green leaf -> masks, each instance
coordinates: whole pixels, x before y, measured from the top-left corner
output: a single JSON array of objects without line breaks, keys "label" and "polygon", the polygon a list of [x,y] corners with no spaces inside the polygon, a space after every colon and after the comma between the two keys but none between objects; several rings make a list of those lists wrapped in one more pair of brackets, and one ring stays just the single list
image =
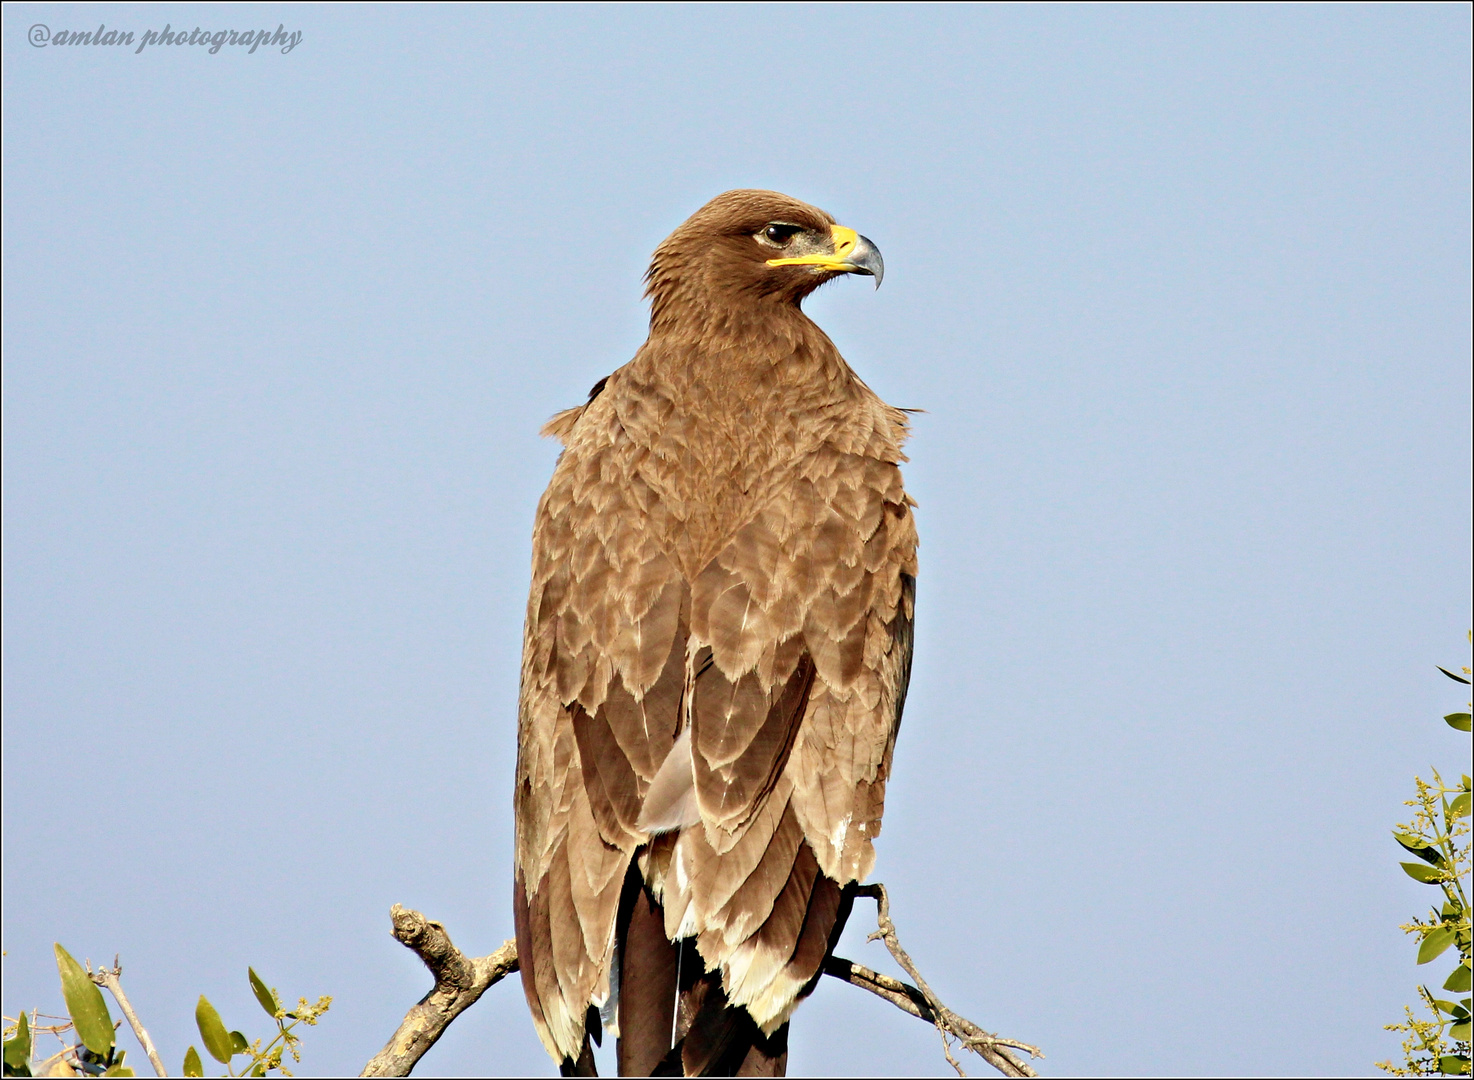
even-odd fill
[{"label": "green leaf", "polygon": [[1448,714],[1444,718],[1449,725],[1455,729],[1465,732],[1471,732],[1471,713],[1462,713]]},{"label": "green leaf", "polygon": [[1446,1055],[1439,1059],[1438,1072],[1447,1075],[1469,1075],[1470,1065],[1468,1058],[1462,1056]]},{"label": "green leaf", "polygon": [[1454,681],[1467,685],[1471,684],[1469,679],[1463,676],[1454,674],[1441,666],[1436,665],[1441,672]]},{"label": "green leaf", "polygon": [[266,985],[252,968],[248,968],[248,975],[251,987],[257,1001],[271,1018],[276,1019],[279,1007],[275,994]]},{"label": "green leaf", "polygon": [[1432,999],[1434,1006],[1446,1014],[1452,1015],[1457,1007],[1455,1003],[1450,1001],[1439,999]]},{"label": "green leaf", "polygon": [[1467,966],[1461,965],[1456,968],[1443,985],[1443,989],[1457,993],[1471,990],[1471,969]]},{"label": "green leaf", "polygon": [[[27,1013],[21,1011],[17,1019],[16,1031],[14,1037],[3,1044],[3,1058],[4,1064],[14,1075],[29,1075],[29,1063],[32,1052],[32,1044]],[[17,1072],[24,1067],[27,1071],[23,1074]]]},{"label": "green leaf", "polygon": [[230,1031],[230,1036],[234,1053],[239,1054],[249,1053],[249,1044],[244,1034],[238,1031]]},{"label": "green leaf", "polygon": [[29,1066],[29,1054],[20,1054],[16,1039],[12,1039],[3,1043],[4,1076],[32,1076]]},{"label": "green leaf", "polygon": [[1452,1039],[1458,1042],[1466,1042],[1470,1041],[1471,1031],[1471,1024],[1466,1018],[1463,1022],[1455,1024],[1449,1029],[1449,1034]]},{"label": "green leaf", "polygon": [[185,1054],[182,1071],[183,1077],[203,1077],[203,1069],[200,1057],[195,1047],[191,1045]]},{"label": "green leaf", "polygon": [[1440,868],[1416,863],[1401,862],[1401,866],[1407,875],[1420,882],[1434,884],[1441,879],[1443,872]]},{"label": "green leaf", "polygon": [[1393,833],[1396,841],[1409,852],[1429,863],[1440,866],[1444,861],[1443,856],[1435,847],[1429,846],[1423,838],[1412,834],[1400,833]]},{"label": "green leaf", "polygon": [[217,1011],[202,994],[196,1007],[196,1019],[198,1027],[207,1050],[214,1059],[223,1064],[228,1064],[234,1051],[232,1040]]},{"label": "green leaf", "polygon": [[112,1049],[114,1042],[114,1030],[112,1020],[100,990],[78,963],[59,943],[54,943],[54,949],[61,978],[62,990],[68,1012],[83,1043],[93,1053],[105,1058]]},{"label": "green leaf", "polygon": [[1463,792],[1450,801],[1450,814],[1455,820],[1470,816],[1471,802],[1471,796],[1469,792]]},{"label": "green leaf", "polygon": [[266,1074],[265,1067],[262,1063],[257,1062],[247,1075],[254,1077],[264,1077]]},{"label": "green leaf", "polygon": [[112,1066],[101,1074],[106,1077],[134,1077],[135,1074],[132,1068],[123,1065],[120,1063]]},{"label": "green leaf", "polygon": [[1418,951],[1417,963],[1421,965],[1429,962],[1436,958],[1454,943],[1455,937],[1453,929],[1447,926],[1440,926],[1425,937]]}]

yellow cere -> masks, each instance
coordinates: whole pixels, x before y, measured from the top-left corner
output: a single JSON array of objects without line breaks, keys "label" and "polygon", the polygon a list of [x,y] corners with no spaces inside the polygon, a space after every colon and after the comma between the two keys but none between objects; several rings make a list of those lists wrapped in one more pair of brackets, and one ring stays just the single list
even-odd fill
[{"label": "yellow cere", "polygon": [[841,258],[847,256],[858,243],[858,235],[856,231],[846,227],[836,225],[831,227],[831,232],[835,247],[835,256]]}]

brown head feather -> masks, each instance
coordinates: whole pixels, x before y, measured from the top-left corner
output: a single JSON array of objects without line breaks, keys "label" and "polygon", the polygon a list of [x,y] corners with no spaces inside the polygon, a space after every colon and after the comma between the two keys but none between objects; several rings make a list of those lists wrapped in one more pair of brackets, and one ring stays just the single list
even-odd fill
[{"label": "brown head feather", "polygon": [[646,275],[646,295],[652,300],[651,328],[694,319],[708,318],[719,310],[728,315],[737,307],[750,307],[754,299],[770,299],[793,307],[835,273],[816,273],[812,267],[770,267],[766,261],[783,253],[763,244],[757,237],[770,223],[794,225],[814,234],[826,235],[836,219],[822,210],[775,191],[740,189],[718,195],[692,215],[657,248]]}]

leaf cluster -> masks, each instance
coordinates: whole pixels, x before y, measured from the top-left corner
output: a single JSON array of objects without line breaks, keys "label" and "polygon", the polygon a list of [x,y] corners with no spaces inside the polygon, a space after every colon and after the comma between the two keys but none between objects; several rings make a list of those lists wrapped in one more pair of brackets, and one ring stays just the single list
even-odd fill
[{"label": "leaf cluster", "polygon": [[[207,1053],[216,1061],[226,1066],[228,1076],[264,1076],[273,1071],[289,1076],[293,1075],[282,1063],[285,1054],[290,1053],[295,1064],[300,1062],[299,1037],[293,1030],[300,1024],[315,1026],[319,1017],[330,1009],[331,997],[321,997],[314,1005],[301,997],[296,1008],[288,1012],[282,1005],[276,990],[268,987],[252,968],[248,968],[248,979],[255,999],[276,1025],[276,1034],[264,1043],[260,1038],[250,1042],[239,1030],[228,1030],[215,1007],[201,994],[196,1007],[196,1023]],[[186,1077],[204,1077],[203,1063],[196,1048],[192,1044],[186,1052],[182,1073]],[[239,1072],[234,1062],[239,1056],[249,1059],[239,1063]]]},{"label": "leaf cluster", "polygon": [[[1405,1023],[1387,1025],[1387,1030],[1405,1033],[1402,1065],[1379,1061],[1378,1067],[1394,1075],[1470,1075],[1471,1054],[1471,978],[1474,962],[1471,958],[1471,927],[1469,897],[1464,884],[1470,873],[1471,844],[1470,839],[1471,777],[1464,773],[1457,788],[1448,785],[1434,768],[1432,784],[1415,776],[1416,798],[1404,804],[1416,808],[1412,822],[1396,826],[1394,837],[1400,846],[1420,861],[1400,863],[1405,873],[1416,881],[1440,889],[1444,901],[1423,919],[1415,919],[1400,928],[1418,939],[1417,964],[1428,964],[1456,947],[1459,961],[1441,989],[1459,997],[1456,1001],[1438,997],[1425,986],[1417,988],[1427,1016],[1416,1015],[1411,1007],[1405,1007]],[[1445,715],[1446,724],[1457,731],[1470,732],[1470,712]],[[1451,678],[1468,685],[1470,669],[1465,667],[1463,677],[1439,668]]]},{"label": "leaf cluster", "polygon": [[[24,1011],[6,1031],[3,1046],[3,1072],[5,1076],[60,1075],[93,1075],[131,1077],[136,1074],[125,1062],[126,1052],[116,1046],[116,1028],[100,989],[91,976],[60,944],[54,944],[54,950],[69,1021],[59,1025],[37,1026]],[[44,1031],[59,1036],[74,1031],[78,1041],[73,1045],[62,1044],[62,1049],[31,1068],[34,1052],[33,1035]]]},{"label": "leaf cluster", "polygon": [[[97,981],[114,978],[107,984],[119,998],[123,1011],[138,1025],[116,980],[120,969],[95,975],[80,964],[59,943],[54,946],[67,1015],[62,1024],[39,1026],[40,1013],[21,1013],[12,1024],[7,1017],[3,1046],[3,1076],[89,1075],[134,1077],[134,1070],[124,1062],[126,1052],[116,1046],[117,1029]],[[285,1010],[275,989],[268,987],[252,968],[248,968],[248,979],[254,998],[275,1024],[276,1032],[269,1039],[249,1041],[241,1031],[227,1029],[216,1008],[201,994],[194,1016],[208,1056],[226,1067],[227,1076],[264,1076],[271,1072],[292,1075],[282,1064],[286,1053],[300,1063],[299,1037],[293,1030],[300,1024],[314,1025],[330,1007],[331,997],[323,997],[313,1004],[302,998],[292,1011]],[[62,1050],[39,1062],[35,1062],[34,1034],[53,1033],[62,1041]],[[182,1074],[187,1077],[203,1077],[203,1061],[194,1045],[184,1055]],[[75,1044],[63,1037],[75,1033]],[[139,1037],[149,1046],[145,1033]]]}]

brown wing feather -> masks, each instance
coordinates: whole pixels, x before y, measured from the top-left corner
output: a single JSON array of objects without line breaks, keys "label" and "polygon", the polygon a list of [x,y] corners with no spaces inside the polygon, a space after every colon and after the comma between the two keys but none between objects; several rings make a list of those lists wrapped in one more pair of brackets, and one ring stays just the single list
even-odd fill
[{"label": "brown wing feather", "polygon": [[782,682],[767,682],[759,671],[750,671],[734,679],[727,678],[715,666],[695,682],[691,711],[693,772],[697,798],[708,839],[719,852],[729,850],[740,839],[745,826],[762,808],[785,765],[802,720],[815,673],[814,663],[807,655],[794,650],[797,661]]},{"label": "brown wing feather", "polygon": [[[835,920],[841,885],[868,874],[910,662],[915,533],[895,462],[829,445],[804,460],[779,497],[757,513],[698,576],[692,590],[692,666],[710,656],[711,664],[692,686],[693,772],[704,828],[683,831],[663,880],[667,933],[672,937],[695,936],[705,964],[722,972],[730,1003],[744,1005],[766,1033],[777,1030],[818,968]],[[816,882],[824,882],[821,900],[810,901]]]},{"label": "brown wing feather", "polygon": [[[601,465],[604,457],[596,446],[593,453],[565,454],[540,505],[534,532],[533,578],[524,647],[517,789],[517,853],[530,945],[545,957],[522,976],[540,1035],[554,1060],[577,1061],[583,1048],[583,1018],[589,1003],[602,1001],[609,993],[611,949],[624,874],[644,836],[635,825],[646,789],[673,741],[686,681],[683,617],[689,588],[667,556],[640,526],[640,487]],[[604,406],[597,400],[562,433],[568,439]]]},{"label": "brown wing feather", "polygon": [[[604,842],[618,845],[637,833],[636,824],[642,803],[641,780],[612,731],[610,714],[619,708],[607,701],[592,716],[576,701],[571,707],[572,722],[578,746],[583,783],[591,812]],[[628,698],[621,685],[618,690],[620,696]]]}]

